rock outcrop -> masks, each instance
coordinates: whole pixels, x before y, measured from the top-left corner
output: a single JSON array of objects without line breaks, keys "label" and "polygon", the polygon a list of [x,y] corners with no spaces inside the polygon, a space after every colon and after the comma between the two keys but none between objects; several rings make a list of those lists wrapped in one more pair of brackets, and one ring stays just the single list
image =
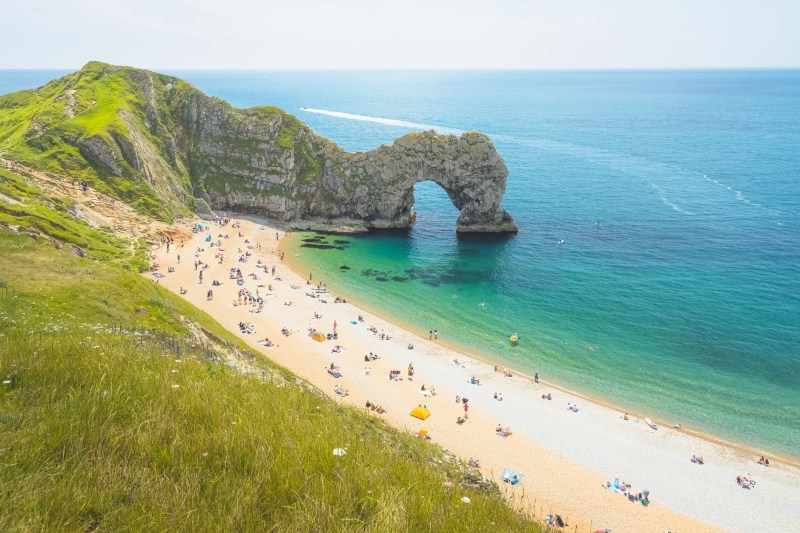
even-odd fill
[{"label": "rock outcrop", "polygon": [[[39,88],[36,103],[51,95],[63,117],[63,127],[51,119],[48,128],[24,138],[28,150],[44,143],[37,139],[46,137],[51,151],[60,143],[76,146],[90,168],[111,185],[126,190],[116,177],[139,182],[158,201],[182,204],[202,199],[201,211],[206,214],[213,210],[249,214],[274,219],[292,228],[350,232],[382,228],[405,228],[414,222],[414,184],[428,179],[440,185],[460,212],[456,227],[458,232],[514,232],[518,229],[512,217],[501,206],[508,170],[488,137],[473,131],[460,136],[440,135],[432,131],[411,133],[371,151],[350,153],[321,137],[293,116],[273,107],[237,109],[222,100],[208,96],[180,79],[140,70],[91,62],[81,71]],[[94,107],[96,100],[121,92],[121,86],[127,93],[116,107],[104,101],[105,117]],[[86,114],[92,114],[93,132],[76,136]],[[33,100],[21,92],[17,98],[7,98],[8,107]],[[66,94],[74,103],[66,114],[62,101]],[[0,120],[7,104],[0,97]],[[73,152],[57,160],[75,161]]]}]

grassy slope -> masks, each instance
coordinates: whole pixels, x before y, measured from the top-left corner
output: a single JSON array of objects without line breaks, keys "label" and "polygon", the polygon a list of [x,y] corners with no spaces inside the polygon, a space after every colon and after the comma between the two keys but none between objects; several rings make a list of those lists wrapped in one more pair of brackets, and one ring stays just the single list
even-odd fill
[{"label": "grassy slope", "polygon": [[[118,111],[125,110],[133,119],[135,127],[142,132],[158,153],[164,154],[163,131],[154,136],[145,126],[145,109],[147,98],[142,88],[132,77],[136,73],[146,72],[126,67],[116,67],[92,61],[79,71],[53,81],[39,88],[0,96],[0,137],[4,142],[0,146],[0,152],[11,158],[38,169],[66,174],[86,181],[99,190],[127,202],[138,211],[162,220],[171,221],[174,217],[188,214],[187,208],[165,200],[157,191],[144,182],[143,177],[124,160],[113,137],[128,139],[130,135]],[[79,140],[96,135],[100,137],[117,152],[117,161],[122,171],[122,176],[115,176],[102,166],[93,165],[85,159],[78,148]],[[151,78],[158,94],[169,77],[153,74]],[[166,117],[164,102],[156,98],[157,109]],[[182,176],[176,171],[183,187],[189,188],[188,176]],[[74,117],[68,113],[71,98]]]},{"label": "grassy slope", "polygon": [[[186,339],[188,321],[197,324],[233,345],[240,343],[209,316],[134,273],[59,251],[41,240],[0,229],[0,277],[10,289],[0,288],[0,381],[0,414],[0,530],[177,530],[435,531],[538,530],[538,526],[513,513],[498,495],[458,488],[459,468],[444,460],[442,450],[385,426],[381,421],[339,405],[300,385],[286,372],[253,358],[271,377],[265,379],[228,370],[226,366],[203,358],[200,349],[182,341],[180,357],[151,336],[109,333],[109,324],[123,323]],[[347,457],[337,458],[330,453],[335,446],[347,448]],[[447,479],[456,480],[456,489],[442,486]],[[473,501],[469,506],[458,501],[466,494]]]},{"label": "grassy slope", "polygon": [[[127,203],[139,212],[166,221],[188,214],[189,207],[183,205],[175,198],[165,197],[125,160],[116,139],[130,140],[130,134],[120,115],[122,109],[132,120],[132,125],[163,160],[170,161],[168,144],[175,130],[176,110],[199,95],[200,91],[185,81],[140,69],[90,62],[79,71],[53,81],[39,88],[0,96],[0,154],[38,169],[65,174],[87,181],[95,188]],[[200,192],[211,190],[222,193],[228,190],[265,195],[286,195],[291,193],[279,185],[265,191],[244,179],[230,175],[230,169],[237,169],[246,174],[263,170],[253,169],[251,154],[264,150],[261,139],[233,135],[215,140],[228,148],[230,153],[212,165],[198,148],[193,151],[192,160],[177,162],[167,179],[176,180],[189,198],[192,190]],[[308,186],[321,175],[324,161],[313,155],[313,148],[307,139],[308,128],[295,117],[275,107],[265,106],[237,109],[217,99],[232,123],[278,123],[275,145],[276,161],[283,162],[282,150],[292,150],[300,183]],[[98,135],[114,151],[123,176],[114,176],[106,167],[88,162],[78,148],[79,140]],[[158,124],[148,124],[147,108],[151,103],[158,116]],[[152,99],[144,93],[143,80],[153,84]],[[184,139],[178,153],[185,155],[189,147]],[[187,143],[194,144],[199,139],[190,139]],[[284,171],[279,163],[276,172]],[[156,168],[158,176],[165,174]]]},{"label": "grassy slope", "polygon": [[148,267],[148,262],[143,242],[137,242],[134,251],[130,251],[129,242],[103,230],[94,229],[84,222],[70,216],[67,211],[71,204],[69,199],[44,194],[21,175],[6,169],[0,169],[0,193],[20,203],[16,204],[0,200],[0,225],[11,225],[18,226],[49,237],[60,245],[78,249],[89,258],[120,266],[128,270],[141,271]]}]

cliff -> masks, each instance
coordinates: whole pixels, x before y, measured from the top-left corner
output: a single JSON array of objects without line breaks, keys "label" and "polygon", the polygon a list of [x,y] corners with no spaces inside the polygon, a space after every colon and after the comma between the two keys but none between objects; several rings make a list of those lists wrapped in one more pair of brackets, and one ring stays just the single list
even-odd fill
[{"label": "cliff", "polygon": [[274,219],[292,228],[337,231],[366,231],[373,228],[404,228],[413,223],[414,183],[431,179],[442,187],[460,212],[457,232],[516,232],[516,224],[501,205],[508,171],[488,137],[477,132],[445,136],[430,132],[413,132],[372,151],[351,153],[321,137],[296,118],[274,107],[237,109],[220,99],[208,96],[183,80],[147,71],[92,62],[79,71],[34,90],[17,92],[0,98],[0,155],[40,168],[70,174],[133,205],[139,211],[167,220],[191,213],[206,202],[212,209],[251,214]]}]

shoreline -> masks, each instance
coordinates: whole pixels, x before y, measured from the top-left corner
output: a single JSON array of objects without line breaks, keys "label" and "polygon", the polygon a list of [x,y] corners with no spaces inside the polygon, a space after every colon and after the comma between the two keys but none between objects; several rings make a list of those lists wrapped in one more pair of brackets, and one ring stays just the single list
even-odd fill
[{"label": "shoreline", "polygon": [[[673,428],[671,423],[649,416],[660,428],[674,430],[706,441],[712,444],[729,448],[738,453],[744,461],[756,456],[769,456],[771,463],[780,463],[795,468],[800,468],[800,458],[783,453],[758,448],[695,429],[683,427],[679,430]],[[512,371],[514,375],[533,383],[534,377],[502,361],[492,359],[490,355],[476,351],[471,347],[447,339],[437,339],[435,342],[453,351],[475,359],[489,366],[502,366]],[[366,304],[358,298],[353,299],[342,287],[334,286],[337,295],[346,296],[348,303],[380,318],[420,338],[425,338],[425,333],[417,327],[370,305]],[[626,411],[608,400],[576,390],[565,384],[540,378],[539,383],[594,404],[619,412],[621,417]],[[278,245],[278,251],[286,253],[284,262],[294,273],[302,278],[303,274],[297,259],[285,249],[289,238],[300,233],[315,233],[312,231],[286,230]],[[644,420],[647,415],[627,410],[629,417]]]},{"label": "shoreline", "polygon": [[[755,456],[743,459],[734,449],[667,428],[655,432],[637,419],[622,420],[621,412],[544,382],[534,383],[519,373],[508,379],[479,357],[441,341],[431,341],[361,305],[333,302],[334,294],[324,296],[330,303],[308,297],[306,279],[277,257],[287,242],[269,221],[242,217],[242,230],[207,223],[216,242],[218,233],[230,234],[230,240],[223,240],[224,264],[215,260],[222,249],[209,248],[204,233],[191,236],[181,264],[175,264],[176,247],[170,254],[160,247],[153,250],[154,259],[162,266],[175,268],[159,281],[168,290],[189,289],[182,297],[211,315],[260,354],[301,377],[333,399],[362,410],[367,400],[385,406],[385,415],[365,410],[400,430],[414,433],[426,427],[434,442],[465,460],[471,457],[481,458],[481,473],[499,482],[499,473],[509,467],[526,475],[520,487],[499,483],[510,504],[541,520],[548,511],[567,517],[568,530],[589,531],[607,527],[615,531],[749,531],[767,519],[777,529],[788,530],[800,529],[800,471],[782,463],[768,469],[755,464]],[[646,508],[602,487],[618,471],[639,490],[652,488],[654,501]],[[267,283],[274,285],[265,296],[263,312],[255,314],[251,305],[230,303],[240,289],[267,291]],[[336,319],[343,352],[332,353],[333,342],[314,343],[307,335],[308,326],[327,331]],[[462,406],[452,402],[455,395],[470,397],[469,423],[454,424]],[[433,415],[424,423],[407,415],[412,406],[425,402]],[[387,380],[389,370],[404,369],[410,360],[415,368],[414,379]],[[736,485],[736,475],[755,476],[759,482],[757,490],[745,491]],[[199,284],[190,255],[206,263],[206,285]],[[256,258],[278,268],[273,276],[253,271]],[[231,266],[248,273],[240,287],[228,280]],[[498,438],[494,428],[499,424],[512,427],[514,437]],[[332,361],[341,368],[342,378],[334,379],[326,372]],[[243,321],[256,327],[256,335],[248,335],[236,326]],[[214,291],[214,299],[205,298],[212,279],[224,280]],[[707,457],[705,467],[688,462],[692,453]],[[580,413],[564,410],[566,400],[580,404]],[[420,382],[437,388],[437,396],[420,391]],[[360,356],[373,351],[381,357],[366,364]],[[266,333],[276,346],[267,348],[259,340]],[[541,392],[553,393],[554,403],[539,399]],[[504,401],[492,400],[492,390],[502,392]],[[349,389],[349,395],[336,395],[333,387]],[[480,379],[482,387],[470,384],[470,374]],[[392,335],[389,342],[373,331]],[[289,328],[291,335],[281,336],[281,327]],[[359,313],[365,318],[363,324],[354,320]],[[253,257],[242,257],[246,246]]]}]

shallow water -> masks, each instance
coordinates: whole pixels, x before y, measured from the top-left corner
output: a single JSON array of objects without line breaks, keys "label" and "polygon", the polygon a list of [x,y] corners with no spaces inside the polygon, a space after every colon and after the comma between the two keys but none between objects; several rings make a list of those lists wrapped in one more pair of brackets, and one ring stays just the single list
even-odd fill
[{"label": "shallow water", "polygon": [[[434,327],[444,337],[504,362],[611,401],[624,408],[800,458],[800,168],[800,71],[515,72],[173,72],[238,106],[271,104],[284,108],[351,151],[369,149],[419,127],[435,126],[447,132],[476,129],[490,134],[510,170],[505,205],[521,227],[519,235],[496,239],[458,238],[453,231],[458,214],[443,191],[430,182],[416,185],[418,223],[408,232],[325,238],[300,249],[302,262],[333,287],[425,331]],[[0,92],[40,84],[56,75],[39,70],[40,78],[0,71]],[[514,331],[522,340],[513,348],[507,339]]]}]

